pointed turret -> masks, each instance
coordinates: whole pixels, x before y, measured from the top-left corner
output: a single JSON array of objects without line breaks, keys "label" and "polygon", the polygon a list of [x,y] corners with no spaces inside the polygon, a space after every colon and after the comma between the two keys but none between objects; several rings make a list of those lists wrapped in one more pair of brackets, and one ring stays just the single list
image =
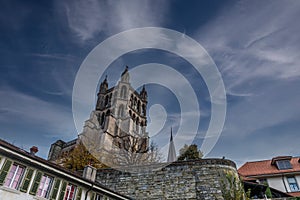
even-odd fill
[{"label": "pointed turret", "polygon": [[130,79],[129,73],[128,66],[126,66],[125,69],[121,75],[121,81],[124,82],[129,82],[129,77]]},{"label": "pointed turret", "polygon": [[171,133],[169,147],[168,157],[167,162],[172,162],[176,161],[176,152],[174,143],[172,133],[172,127],[171,129]]},{"label": "pointed turret", "polygon": [[96,106],[96,110],[100,110],[103,109],[104,105],[105,107],[104,102],[104,97],[108,89],[108,86],[107,75],[101,84],[100,83],[99,91],[97,95],[98,96]]},{"label": "pointed turret", "polygon": [[101,84],[100,83],[100,88],[99,92],[101,93],[105,93],[107,91],[108,87],[107,75]]},{"label": "pointed turret", "polygon": [[147,101],[147,92],[145,88],[145,85],[143,85],[143,87],[140,93],[140,96],[142,100]]}]

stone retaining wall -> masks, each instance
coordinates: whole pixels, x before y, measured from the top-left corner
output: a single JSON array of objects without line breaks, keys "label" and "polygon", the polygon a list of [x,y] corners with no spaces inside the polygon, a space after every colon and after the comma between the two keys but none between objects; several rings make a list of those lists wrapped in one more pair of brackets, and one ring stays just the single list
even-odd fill
[{"label": "stone retaining wall", "polygon": [[[122,172],[111,169],[103,169],[98,171],[97,176],[97,181],[111,189],[135,199],[205,199],[209,200],[216,199],[226,199],[224,192],[232,190],[232,195],[235,196],[234,192],[238,190],[240,186],[237,172],[235,164],[232,161],[223,159],[201,159],[201,160],[177,162],[172,163],[158,171],[145,170],[145,167],[141,167],[137,168],[137,173]],[[233,177],[235,183],[231,184],[227,181]]]}]

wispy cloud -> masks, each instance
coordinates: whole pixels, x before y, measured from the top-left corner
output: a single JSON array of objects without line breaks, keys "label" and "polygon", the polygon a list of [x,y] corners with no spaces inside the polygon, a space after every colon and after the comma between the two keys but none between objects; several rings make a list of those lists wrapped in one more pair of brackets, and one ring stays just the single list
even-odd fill
[{"label": "wispy cloud", "polygon": [[[300,96],[296,89],[299,87],[300,75],[300,39],[299,35],[294,33],[300,32],[300,28],[297,24],[300,16],[300,1],[289,1],[289,3],[281,1],[239,1],[234,6],[228,7],[221,11],[218,16],[205,26],[200,28],[195,37],[206,47],[221,71],[227,92],[232,102],[228,101],[227,117],[225,127],[219,145],[223,145],[221,148],[216,147],[215,152],[230,146],[229,154],[234,155],[237,160],[242,156],[249,153],[261,158],[265,156],[272,156],[274,150],[273,146],[278,143],[280,139],[276,135],[288,133],[293,130],[286,127],[286,131],[279,133],[279,129],[276,128],[278,124],[285,124],[294,120],[299,121],[299,117],[300,109],[298,105],[300,100]],[[287,154],[291,153],[290,148],[280,148],[282,154]],[[283,140],[284,145],[291,145],[287,140]],[[269,130],[269,134],[263,132],[267,127]],[[295,144],[291,144],[293,148],[297,148]],[[243,146],[247,143],[246,147]]]},{"label": "wispy cloud", "polygon": [[66,14],[68,25],[71,30],[76,34],[81,41],[84,41],[92,38],[99,33],[110,34],[133,28],[148,26],[155,26],[159,25],[165,20],[164,15],[167,11],[168,5],[166,1],[161,2],[145,1],[114,1],[81,0],[77,1],[63,1],[65,2],[57,1],[56,4],[58,8],[62,7]]},{"label": "wispy cloud", "polygon": [[197,34],[197,38],[204,44],[217,62],[222,74],[231,78],[226,80],[227,86],[232,87],[258,77],[266,77],[280,79],[292,78],[300,76],[300,66],[299,40],[299,36],[295,33],[300,31],[300,27],[296,25],[300,10],[300,2],[296,1],[292,1],[288,3],[280,1],[250,1],[241,1],[229,10],[227,9],[220,13],[218,17],[206,26],[201,28]]},{"label": "wispy cloud", "polygon": [[51,60],[60,60],[71,61],[73,62],[78,59],[75,56],[62,54],[52,53],[54,54],[48,54],[32,53],[28,53],[27,55],[35,57],[43,58]]}]

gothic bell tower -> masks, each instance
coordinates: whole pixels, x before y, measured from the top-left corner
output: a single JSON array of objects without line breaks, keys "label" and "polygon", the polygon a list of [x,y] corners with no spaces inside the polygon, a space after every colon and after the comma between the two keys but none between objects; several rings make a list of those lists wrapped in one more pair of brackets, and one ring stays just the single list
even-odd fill
[{"label": "gothic bell tower", "polygon": [[99,145],[108,150],[115,147],[122,148],[126,148],[134,142],[132,141],[137,141],[135,145],[140,146],[135,150],[138,152],[143,152],[147,151],[149,144],[149,137],[146,131],[147,121],[146,113],[147,103],[147,92],[144,85],[140,93],[131,87],[130,80],[130,76],[128,66],[125,69],[121,74],[119,81],[114,87],[109,88],[107,77],[101,82],[97,96],[96,110],[91,113],[96,116],[100,130],[98,132],[101,136],[101,141]]}]

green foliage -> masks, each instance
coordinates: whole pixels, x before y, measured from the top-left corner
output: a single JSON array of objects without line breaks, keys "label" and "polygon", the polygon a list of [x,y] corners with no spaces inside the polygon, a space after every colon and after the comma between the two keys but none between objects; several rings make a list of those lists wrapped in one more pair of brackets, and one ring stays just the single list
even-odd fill
[{"label": "green foliage", "polygon": [[107,167],[94,157],[85,147],[82,143],[80,143],[76,145],[75,148],[68,152],[65,152],[61,157],[58,164],[60,164],[64,167],[73,171],[83,170],[85,166],[90,165],[91,165],[96,168],[105,168]]},{"label": "green foliage", "polygon": [[271,187],[267,187],[266,191],[265,192],[265,196],[266,194],[267,198],[272,198],[272,194],[270,188]]},{"label": "green foliage", "polygon": [[251,198],[251,189],[249,188],[246,193],[246,198],[249,199]]},{"label": "green foliage", "polygon": [[248,199],[245,194],[244,191],[243,187],[238,176],[234,174],[230,171],[224,171],[223,175],[222,173],[221,176],[221,189],[223,196],[224,200],[241,200]]},{"label": "green foliage", "polygon": [[203,153],[199,150],[198,149],[197,145],[195,144],[193,144],[189,146],[185,144],[183,148],[181,148],[179,152],[180,152],[180,154],[178,158],[179,161],[186,160],[190,160],[201,159],[203,157]]}]

